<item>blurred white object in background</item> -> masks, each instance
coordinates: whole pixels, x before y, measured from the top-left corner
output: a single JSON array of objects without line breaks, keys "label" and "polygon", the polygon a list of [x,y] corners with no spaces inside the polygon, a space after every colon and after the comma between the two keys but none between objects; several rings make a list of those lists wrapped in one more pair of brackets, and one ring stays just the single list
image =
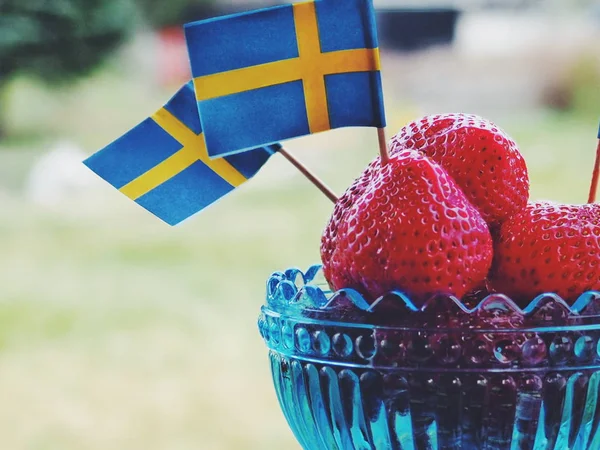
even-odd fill
[{"label": "blurred white object in background", "polygon": [[27,198],[37,204],[48,206],[59,204],[65,200],[80,197],[90,190],[99,186],[99,178],[82,163],[89,155],[72,142],[64,141],[56,144],[34,164],[29,174],[25,191]]},{"label": "blurred white object in background", "polygon": [[528,12],[505,11],[481,12],[464,14],[461,18],[458,25],[455,45],[459,53],[465,56],[476,57],[515,57],[531,55],[537,52],[569,52],[580,48],[587,43],[594,42],[598,35],[597,27],[593,20],[587,15],[580,15],[560,14],[552,10],[536,10]]}]

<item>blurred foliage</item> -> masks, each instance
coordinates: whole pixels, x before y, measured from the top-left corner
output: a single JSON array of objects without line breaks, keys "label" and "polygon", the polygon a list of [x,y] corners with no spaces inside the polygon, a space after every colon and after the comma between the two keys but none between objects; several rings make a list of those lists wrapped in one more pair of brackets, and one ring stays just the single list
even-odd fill
[{"label": "blurred foliage", "polygon": [[7,81],[10,76],[23,72],[35,75],[47,82],[58,82],[65,81],[74,76],[86,74],[104,60],[106,56],[124,40],[135,19],[135,4],[129,0],[0,0],[0,83]]},{"label": "blurred foliage", "polygon": [[168,1],[160,0],[136,0],[145,20],[152,26],[156,28],[161,28],[167,26],[179,25],[183,23],[206,18],[218,15],[218,12],[223,9],[222,5],[218,6],[216,0],[172,0]]},{"label": "blurred foliage", "polygon": [[600,60],[596,54],[584,57],[575,64],[571,71],[568,79],[572,95],[572,108],[585,114],[597,115],[599,110],[600,100]]},{"label": "blurred foliage", "polygon": [[598,105],[600,105],[600,60],[597,56],[596,51],[583,54],[569,63],[565,63],[561,75],[547,89],[542,100],[544,105],[556,110],[568,111],[572,111],[584,116],[590,115],[595,116],[598,114]]}]

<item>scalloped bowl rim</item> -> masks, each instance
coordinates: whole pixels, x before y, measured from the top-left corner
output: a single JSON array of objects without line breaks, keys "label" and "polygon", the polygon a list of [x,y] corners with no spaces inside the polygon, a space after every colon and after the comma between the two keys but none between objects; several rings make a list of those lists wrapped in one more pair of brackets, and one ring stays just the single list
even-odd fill
[{"label": "scalloped bowl rim", "polygon": [[[571,325],[511,328],[502,331],[511,331],[526,332],[530,330],[541,331],[546,328],[554,330],[561,329],[577,330],[596,329],[600,327],[600,291],[583,292],[571,306],[556,293],[540,294],[530,301],[526,307],[522,308],[506,295],[496,293],[488,295],[472,308],[467,307],[460,299],[451,295],[434,295],[419,307],[402,291],[392,291],[370,302],[354,289],[342,289],[335,292],[330,290],[326,283],[315,284],[315,278],[322,273],[322,265],[314,265],[304,271],[294,267],[282,272],[273,272],[267,282],[267,302],[261,309],[263,313],[301,320],[308,323],[336,325],[348,327],[370,326],[383,329],[406,330],[427,330],[422,327],[411,327],[327,319],[323,320],[307,317],[300,313],[308,311],[317,313],[332,311],[332,301],[341,296],[350,301],[356,312],[367,316],[377,310],[378,306],[391,296],[401,300],[406,313],[413,314],[425,313],[433,302],[443,298],[452,302],[450,306],[462,314],[473,315],[483,312],[491,305],[501,306],[504,311],[524,317],[530,317],[543,307],[552,302],[565,312],[565,317],[571,319],[587,319],[598,318],[597,323],[581,325]],[[471,332],[499,332],[499,328],[476,328],[467,330]],[[321,299],[315,304],[308,304],[303,300],[307,295]],[[586,315],[584,311],[594,303],[599,306],[594,313]],[[458,330],[455,328],[436,328],[436,332]],[[299,278],[302,282],[302,286],[296,286]]]}]

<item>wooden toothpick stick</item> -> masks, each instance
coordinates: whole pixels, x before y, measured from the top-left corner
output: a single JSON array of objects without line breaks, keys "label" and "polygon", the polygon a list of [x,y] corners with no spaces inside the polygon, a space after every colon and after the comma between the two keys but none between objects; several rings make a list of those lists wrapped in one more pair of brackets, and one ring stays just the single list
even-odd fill
[{"label": "wooden toothpick stick", "polygon": [[329,199],[335,204],[338,200],[338,196],[321,180],[315,175],[303,164],[288,152],[285,148],[280,148],[279,153],[281,154],[293,165],[310,181]]},{"label": "wooden toothpick stick", "polygon": [[386,165],[389,161],[390,158],[386,135],[385,128],[378,128],[379,151],[381,156],[381,164]]},{"label": "wooden toothpick stick", "polygon": [[598,138],[598,144],[596,152],[596,156],[593,173],[591,186],[588,201],[588,203],[595,203],[600,175],[600,131],[599,129]]}]

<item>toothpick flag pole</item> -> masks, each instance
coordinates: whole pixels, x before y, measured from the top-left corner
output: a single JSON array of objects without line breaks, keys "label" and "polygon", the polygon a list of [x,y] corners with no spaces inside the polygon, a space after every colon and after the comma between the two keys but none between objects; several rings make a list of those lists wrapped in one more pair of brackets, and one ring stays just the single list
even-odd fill
[{"label": "toothpick flag pole", "polygon": [[379,149],[381,157],[381,164],[386,165],[389,161],[389,152],[386,135],[385,128],[378,128],[377,131],[378,131]]},{"label": "toothpick flag pole", "polygon": [[280,148],[279,153],[281,154],[293,165],[310,181],[329,199],[335,204],[338,200],[338,196],[321,180],[315,175],[305,166],[292,155],[284,148]]},{"label": "toothpick flag pole", "polygon": [[600,128],[598,134],[598,144],[596,152],[596,158],[594,166],[592,181],[588,201],[588,203],[596,203],[596,196],[598,188],[598,185],[600,177]]}]

